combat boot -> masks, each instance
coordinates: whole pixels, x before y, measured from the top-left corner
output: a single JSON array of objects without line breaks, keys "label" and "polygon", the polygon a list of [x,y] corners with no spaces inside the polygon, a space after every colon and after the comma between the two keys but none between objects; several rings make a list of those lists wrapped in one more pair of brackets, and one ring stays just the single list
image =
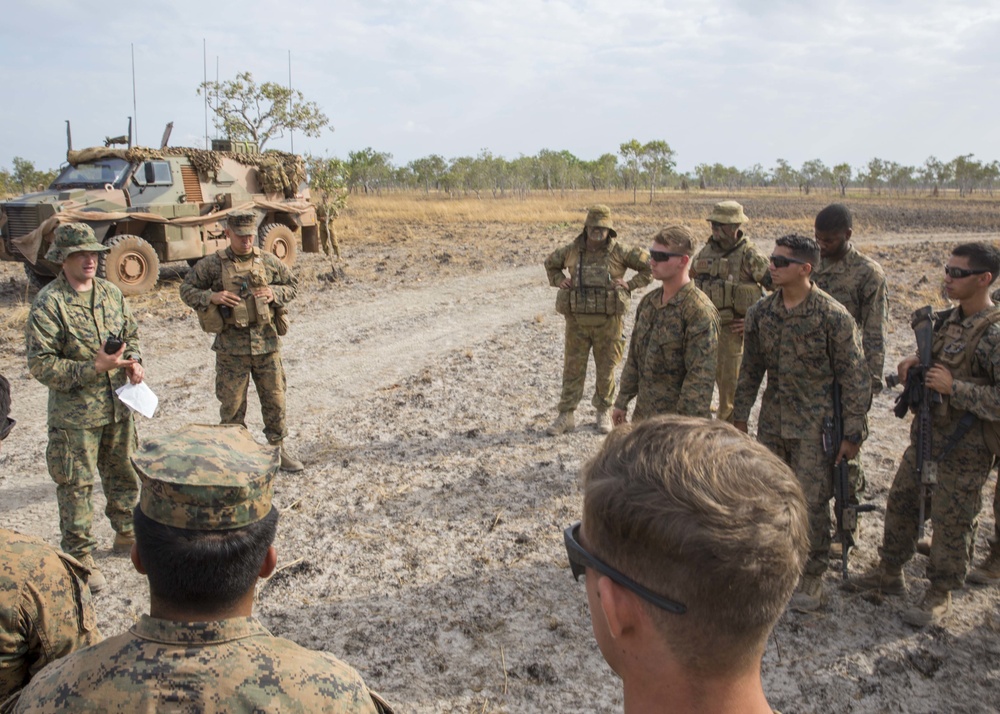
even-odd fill
[{"label": "combat boot", "polygon": [[603,434],[607,434],[611,432],[613,428],[613,424],[609,410],[599,410],[597,413],[596,423],[597,431]]},{"label": "combat boot", "polygon": [[983,585],[1000,585],[1000,549],[994,547],[986,560],[969,572],[966,578],[967,582]]},{"label": "combat boot", "polygon": [[546,433],[551,436],[557,436],[566,433],[571,432],[575,430],[575,419],[574,412],[570,411],[561,412],[554,423],[547,428]]},{"label": "combat boot", "polygon": [[280,470],[287,472],[300,472],[304,470],[304,464],[299,460],[290,455],[283,445],[283,442],[279,441],[272,444],[280,447]]},{"label": "combat boot", "polygon": [[889,595],[900,595],[905,593],[905,579],[901,567],[893,567],[882,562],[874,570],[865,575],[848,580],[842,584],[842,589],[851,592],[859,592],[876,591]]},{"label": "combat boot", "polygon": [[826,595],[824,590],[821,576],[813,575],[803,575],[795,592],[790,600],[789,607],[793,610],[806,613],[818,611],[826,605]]},{"label": "combat boot", "polygon": [[917,541],[915,548],[916,553],[926,557],[930,557],[931,547],[931,538],[925,537]]},{"label": "combat boot", "polygon": [[88,554],[77,559],[80,563],[89,569],[90,573],[87,579],[87,583],[92,593],[96,593],[104,589],[107,584],[106,578],[97,567],[92,555]]},{"label": "combat boot", "polygon": [[113,553],[118,554],[128,554],[131,552],[131,548],[135,541],[134,531],[116,533],[113,543],[112,548]]},{"label": "combat boot", "polygon": [[932,585],[927,591],[919,604],[910,607],[903,611],[902,618],[904,622],[915,627],[924,627],[928,625],[940,625],[943,619],[951,613],[951,592],[947,590],[941,590]]}]

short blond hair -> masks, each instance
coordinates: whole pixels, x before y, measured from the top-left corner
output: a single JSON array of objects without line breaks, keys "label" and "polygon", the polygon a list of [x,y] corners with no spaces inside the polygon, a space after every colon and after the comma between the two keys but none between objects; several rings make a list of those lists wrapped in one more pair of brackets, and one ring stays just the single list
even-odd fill
[{"label": "short blond hair", "polygon": [[684,665],[694,670],[718,673],[737,673],[759,662],[770,630],[783,612],[802,571],[808,552],[807,508],[801,487],[791,469],[768,449],[725,422],[663,414],[637,424],[619,427],[606,439],[599,453],[583,467],[584,533],[594,555],[656,593],[687,605],[685,615],[670,614],[644,602],[671,650]]},{"label": "short blond hair", "polygon": [[682,253],[690,257],[695,253],[696,240],[692,231],[684,225],[674,224],[661,229],[653,238],[654,243],[673,249],[674,252]]}]

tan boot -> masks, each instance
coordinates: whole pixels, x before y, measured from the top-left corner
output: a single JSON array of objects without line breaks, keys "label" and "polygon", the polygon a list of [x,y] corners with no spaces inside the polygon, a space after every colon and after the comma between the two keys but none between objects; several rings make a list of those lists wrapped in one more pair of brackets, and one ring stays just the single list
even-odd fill
[{"label": "tan boot", "polygon": [[951,613],[951,592],[947,590],[941,590],[932,585],[927,591],[919,604],[910,607],[903,611],[902,616],[903,621],[915,627],[924,627],[928,625],[940,625],[943,619]]},{"label": "tan boot", "polygon": [[859,592],[876,591],[890,595],[900,595],[905,593],[905,580],[901,567],[893,568],[881,562],[874,570],[865,575],[848,580],[842,584],[842,589],[852,592]]},{"label": "tan boot", "polygon": [[287,472],[300,472],[304,470],[304,464],[299,460],[290,455],[281,441],[274,444],[280,447],[280,470]]},{"label": "tan boot", "polygon": [[611,432],[613,428],[612,418],[611,420],[610,410],[599,410],[597,413],[596,423],[597,431],[603,434],[607,434]]},{"label": "tan boot", "polygon": [[916,553],[926,557],[930,557],[931,547],[931,538],[925,537],[917,541],[915,548]]},{"label": "tan boot", "polygon": [[990,554],[986,560],[969,572],[966,578],[966,582],[982,585],[1000,585],[1000,549],[991,549]]},{"label": "tan boot", "polygon": [[107,584],[106,578],[97,567],[92,555],[88,554],[78,559],[80,563],[90,570],[90,572],[87,583],[92,593],[96,593],[104,589]]},{"label": "tan boot", "polygon": [[116,533],[113,543],[112,548],[113,553],[118,554],[130,554],[132,545],[135,543],[135,538],[133,530],[126,532]]},{"label": "tan boot", "polygon": [[566,412],[561,412],[553,424],[547,428],[546,433],[551,436],[558,436],[575,430],[575,415],[571,410]]},{"label": "tan boot", "polygon": [[826,605],[826,595],[824,590],[821,576],[809,575],[803,575],[789,604],[790,609],[800,612],[816,612]]}]

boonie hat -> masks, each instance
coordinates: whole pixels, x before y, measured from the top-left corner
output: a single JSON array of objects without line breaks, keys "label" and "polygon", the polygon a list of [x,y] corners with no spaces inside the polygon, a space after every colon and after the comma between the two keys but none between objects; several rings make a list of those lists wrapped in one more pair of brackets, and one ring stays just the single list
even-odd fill
[{"label": "boonie hat", "polygon": [[54,263],[61,263],[71,254],[77,252],[105,252],[110,249],[98,242],[93,230],[88,224],[75,222],[61,224],[54,230],[54,241],[45,255],[45,259]]},{"label": "boonie hat", "polygon": [[585,228],[594,227],[605,228],[609,230],[609,237],[616,237],[617,234],[611,221],[611,209],[607,206],[600,203],[589,208],[585,222]]},{"label": "boonie hat", "polygon": [[246,526],[263,519],[272,509],[273,481],[280,464],[280,447],[260,445],[253,440],[246,428],[240,425],[189,425],[166,436],[148,440],[132,460],[141,480],[139,507],[147,517],[161,524],[191,530],[229,530]]},{"label": "boonie hat", "polygon": [[238,211],[229,214],[227,218],[227,227],[239,236],[256,235],[257,231],[257,221],[256,214],[251,211]]},{"label": "boonie hat", "polygon": [[729,200],[715,204],[712,212],[706,220],[712,222],[727,224],[741,224],[746,223],[748,219],[744,212],[742,205],[735,201]]}]

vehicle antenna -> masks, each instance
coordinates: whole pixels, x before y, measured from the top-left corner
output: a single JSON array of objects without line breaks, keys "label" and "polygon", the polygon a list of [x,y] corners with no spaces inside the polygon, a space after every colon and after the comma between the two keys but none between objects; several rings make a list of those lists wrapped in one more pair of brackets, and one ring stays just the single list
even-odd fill
[{"label": "vehicle antenna", "polygon": [[208,115],[209,105],[209,100],[207,88],[207,42],[203,37],[203,86],[207,89],[204,93],[204,110],[205,132],[205,150],[209,149]]},{"label": "vehicle antenna", "polygon": [[[289,116],[291,116],[293,103],[292,90],[291,65],[291,53],[289,49],[288,52],[289,94]],[[294,131],[290,129],[290,153],[294,154]]]},{"label": "vehicle antenna", "polygon": [[[131,51],[132,75],[133,103],[133,112],[134,122],[133,126],[135,131],[135,143],[138,144],[138,122],[137,111],[136,88],[135,68],[134,51],[134,43],[130,43]],[[131,131],[130,133],[130,140],[131,138]]]}]

